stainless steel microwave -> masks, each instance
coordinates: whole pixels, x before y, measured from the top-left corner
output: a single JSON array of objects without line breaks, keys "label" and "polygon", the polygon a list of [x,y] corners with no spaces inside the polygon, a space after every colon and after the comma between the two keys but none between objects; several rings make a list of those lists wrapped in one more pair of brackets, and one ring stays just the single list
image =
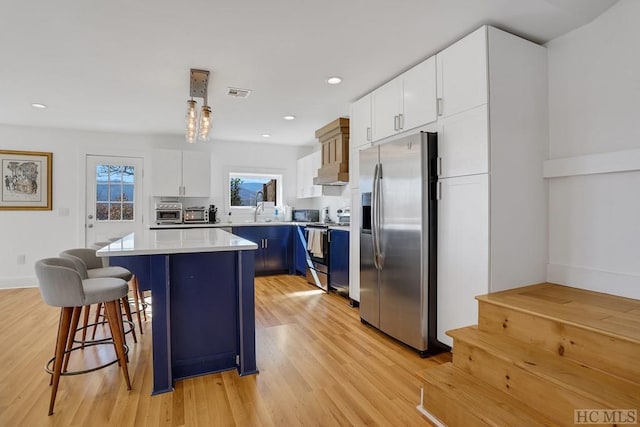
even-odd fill
[{"label": "stainless steel microwave", "polygon": [[296,222],[319,222],[319,210],[315,209],[294,209],[292,212],[292,220]]}]

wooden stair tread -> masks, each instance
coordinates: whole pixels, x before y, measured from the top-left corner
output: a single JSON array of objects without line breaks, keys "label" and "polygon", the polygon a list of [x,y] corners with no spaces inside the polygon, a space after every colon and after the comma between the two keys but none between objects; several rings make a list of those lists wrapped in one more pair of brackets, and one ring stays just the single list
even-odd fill
[{"label": "wooden stair tread", "polygon": [[476,326],[471,326],[446,332],[457,342],[462,341],[493,355],[510,364],[514,365],[564,389],[590,400],[599,402],[603,407],[616,408],[630,407],[635,408],[640,408],[640,382],[635,382],[612,375],[560,357],[515,339],[505,336],[499,336],[479,330]]},{"label": "wooden stair tread", "polygon": [[[436,367],[423,370],[418,373],[419,378],[425,383],[432,386],[438,390],[441,398],[446,399],[457,407],[459,411],[465,411],[482,423],[491,426],[506,426],[525,425],[530,427],[555,425],[542,414],[514,398],[480,381],[472,376],[457,368],[451,362]],[[437,416],[437,408],[430,408],[429,403],[426,396],[423,405],[426,410]],[[441,417],[442,422],[449,423],[446,417]]]},{"label": "wooden stair tread", "polygon": [[539,316],[586,329],[629,342],[640,344],[640,300],[622,297],[549,283],[543,283],[475,297],[478,301],[505,307]]}]

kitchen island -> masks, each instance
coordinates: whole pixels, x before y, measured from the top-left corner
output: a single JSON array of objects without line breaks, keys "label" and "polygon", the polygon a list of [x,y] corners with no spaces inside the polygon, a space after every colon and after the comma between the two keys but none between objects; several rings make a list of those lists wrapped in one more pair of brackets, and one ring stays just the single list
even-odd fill
[{"label": "kitchen island", "polygon": [[254,262],[255,243],[216,228],[205,229],[153,230],[130,234],[97,251],[97,256],[110,257],[110,265],[121,265],[146,278],[150,284],[152,293],[153,395],[171,391],[175,380],[236,368],[241,376],[257,373],[255,347]]}]

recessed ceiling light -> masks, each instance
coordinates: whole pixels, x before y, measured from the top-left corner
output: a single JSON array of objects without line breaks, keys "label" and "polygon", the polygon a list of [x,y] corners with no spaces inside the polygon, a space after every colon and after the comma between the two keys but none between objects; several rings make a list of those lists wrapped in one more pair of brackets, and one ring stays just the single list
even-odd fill
[{"label": "recessed ceiling light", "polygon": [[328,84],[335,85],[341,83],[342,80],[341,77],[335,76],[328,78],[327,81]]},{"label": "recessed ceiling light", "polygon": [[263,136],[262,137],[266,138],[270,138],[271,136],[271,134],[265,133],[261,135]]},{"label": "recessed ceiling light", "polygon": [[292,115],[287,115],[283,117],[285,120],[294,120],[296,117]]},{"label": "recessed ceiling light", "polygon": [[30,105],[34,108],[42,109],[46,109],[47,107],[47,105],[40,103],[33,103]]}]

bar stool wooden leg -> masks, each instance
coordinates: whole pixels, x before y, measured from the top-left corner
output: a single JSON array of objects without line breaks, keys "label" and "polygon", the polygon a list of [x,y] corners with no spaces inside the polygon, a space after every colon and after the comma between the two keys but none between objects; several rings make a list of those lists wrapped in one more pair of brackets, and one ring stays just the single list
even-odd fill
[{"label": "bar stool wooden leg", "polygon": [[145,295],[143,290],[139,289],[140,295],[140,300],[142,301],[143,311],[143,316],[146,323],[147,319],[147,318],[145,306],[147,305],[145,298]]},{"label": "bar stool wooden leg", "polygon": [[94,321],[94,325],[92,335],[92,340],[95,340],[95,337],[98,323],[101,312],[102,306],[103,305],[102,303],[98,303],[96,306],[96,311]]},{"label": "bar stool wooden leg", "polygon": [[56,396],[62,369],[65,347],[70,331],[71,320],[74,308],[72,307],[62,307],[61,316],[59,325],[54,366],[51,396],[48,415],[52,415],[53,413]]},{"label": "bar stool wooden leg", "polygon": [[131,325],[131,330],[134,342],[135,343],[137,343],[137,339],[135,329],[135,327],[132,320],[132,316],[131,309],[129,303],[128,296],[126,296],[121,299],[122,307],[123,305],[124,309],[128,322],[129,321]]},{"label": "bar stool wooden leg", "polygon": [[62,372],[67,372],[68,365],[70,356],[69,350],[73,347],[75,336],[77,329],[82,308],[83,307],[74,307],[73,309],[71,322],[70,331],[68,335],[66,346],[67,351],[64,356],[64,362]]},{"label": "bar stool wooden leg", "polygon": [[[133,276],[129,283],[130,287],[132,291],[135,305],[137,318],[139,327],[140,334],[144,334],[141,321],[142,323],[140,311],[143,309],[143,305],[140,304],[139,293],[139,288],[138,283],[137,276],[133,275]],[[146,322],[146,316],[145,319]]]},{"label": "bar stool wooden leg", "polygon": [[87,331],[89,320],[90,310],[91,306],[89,305],[84,307],[83,327],[82,330],[82,343],[81,347],[84,348],[86,339]]},{"label": "bar stool wooden leg", "polygon": [[124,328],[122,324],[122,315],[118,313],[120,312],[119,301],[110,301],[105,303],[105,311],[114,341],[115,350],[119,360],[128,390],[131,390],[131,386],[124,347]]}]

